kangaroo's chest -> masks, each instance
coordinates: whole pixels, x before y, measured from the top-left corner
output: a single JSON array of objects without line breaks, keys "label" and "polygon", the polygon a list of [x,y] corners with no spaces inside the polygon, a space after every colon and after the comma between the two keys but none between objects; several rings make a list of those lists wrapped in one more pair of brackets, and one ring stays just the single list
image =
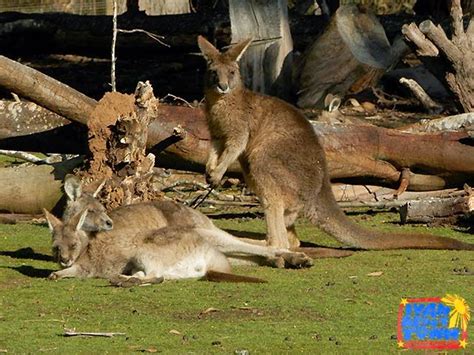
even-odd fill
[{"label": "kangaroo's chest", "polygon": [[247,121],[249,116],[244,114],[244,110],[236,105],[232,102],[228,102],[224,100],[220,101],[207,106],[206,118],[212,138],[219,139],[224,139],[231,135],[235,134],[238,131],[245,130],[248,125]]}]

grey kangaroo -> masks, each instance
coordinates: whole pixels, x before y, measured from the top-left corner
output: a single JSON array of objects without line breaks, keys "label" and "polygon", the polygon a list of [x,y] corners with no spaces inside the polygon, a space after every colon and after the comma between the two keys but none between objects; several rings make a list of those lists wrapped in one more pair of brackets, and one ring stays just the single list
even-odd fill
[{"label": "grey kangaroo", "polygon": [[217,281],[250,282],[265,282],[261,279],[231,274],[231,267],[225,255],[207,241],[201,234],[205,235],[206,231],[198,228],[166,227],[146,233],[139,229],[131,233],[118,233],[113,230],[103,232],[89,233],[82,230],[88,211],[84,211],[80,214],[71,217],[66,224],[48,212],[44,210],[48,223],[53,235],[53,252],[57,257],[64,269],[52,273],[49,278],[54,280],[68,277],[89,278],[93,277],[110,279],[116,285],[129,286],[144,283],[159,283],[166,279],[205,278]]},{"label": "grey kangaroo", "polygon": [[279,99],[253,92],[245,88],[240,77],[238,61],[250,44],[250,39],[237,44],[222,53],[203,37],[198,36],[198,45],[207,62],[205,82],[206,116],[211,135],[212,145],[206,167],[207,181],[214,186],[218,185],[230,164],[237,160],[240,164],[247,184],[258,196],[263,206],[267,228],[267,245],[283,248],[296,247],[300,244],[293,225],[301,210],[314,223],[341,242],[356,248],[367,249],[392,249],[409,248],[432,249],[457,249],[474,250],[474,245],[451,239],[431,235],[389,234],[367,230],[352,222],[338,206],[332,193],[326,160],[324,151],[308,120],[293,106]]},{"label": "grey kangaroo", "polygon": [[[199,235],[221,252],[235,260],[246,262],[272,265],[278,267],[308,267],[312,265],[312,259],[303,253],[293,252],[286,249],[263,246],[247,243],[216,227],[208,217],[198,211],[172,201],[159,201],[123,206],[110,212],[110,218],[103,205],[95,198],[101,186],[92,194],[82,191],[82,185],[80,179],[72,175],[67,175],[64,184],[64,189],[68,198],[67,206],[63,216],[63,221],[66,225],[70,219],[87,211],[81,224],[81,230],[89,233],[110,231],[107,235],[123,239],[130,238],[137,234],[148,234],[164,227],[192,229],[199,230]],[[56,247],[56,253],[64,248],[75,243],[74,238],[68,238],[68,243],[61,242],[60,238],[56,238],[53,243],[53,251]]]}]

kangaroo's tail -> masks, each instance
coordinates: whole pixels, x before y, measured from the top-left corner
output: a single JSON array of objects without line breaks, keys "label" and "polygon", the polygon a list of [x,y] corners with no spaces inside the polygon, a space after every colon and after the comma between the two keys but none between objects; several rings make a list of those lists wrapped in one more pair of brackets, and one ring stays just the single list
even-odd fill
[{"label": "kangaroo's tail", "polygon": [[204,280],[216,282],[231,282],[238,283],[242,282],[251,283],[265,283],[268,281],[258,278],[252,277],[227,273],[220,272],[209,270],[202,279]]},{"label": "kangaroo's tail", "polygon": [[442,249],[465,250],[474,250],[474,244],[465,243],[454,239],[425,234],[385,233],[365,229],[350,220],[338,206],[331,189],[329,179],[325,179],[322,188],[316,197],[306,202],[305,212],[310,220],[326,232],[334,237],[339,241],[346,244],[357,248],[374,250],[393,249]]}]

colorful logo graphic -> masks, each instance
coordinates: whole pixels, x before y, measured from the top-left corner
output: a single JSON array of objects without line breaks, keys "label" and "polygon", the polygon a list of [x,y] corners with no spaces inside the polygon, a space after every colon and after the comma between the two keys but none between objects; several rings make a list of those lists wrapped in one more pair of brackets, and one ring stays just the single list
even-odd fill
[{"label": "colorful logo graphic", "polygon": [[398,319],[398,331],[397,338],[399,347],[409,349],[465,349],[468,344],[467,339],[467,329],[470,318],[470,309],[468,304],[463,298],[456,295],[447,294],[444,298],[402,298],[399,306]]}]

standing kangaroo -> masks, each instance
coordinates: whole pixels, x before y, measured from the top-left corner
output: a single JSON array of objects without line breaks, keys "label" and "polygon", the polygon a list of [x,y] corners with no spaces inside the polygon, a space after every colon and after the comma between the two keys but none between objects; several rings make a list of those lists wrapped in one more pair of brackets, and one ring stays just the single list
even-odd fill
[{"label": "standing kangaroo", "polygon": [[64,223],[44,209],[48,223],[53,235],[53,252],[64,269],[52,273],[49,278],[56,279],[72,277],[85,278],[105,278],[122,286],[144,283],[158,283],[166,279],[200,278],[205,277],[212,280],[242,282],[265,282],[259,279],[231,274],[231,267],[225,255],[203,238],[199,228],[167,227],[145,233],[139,229],[130,234],[118,233],[113,230],[104,232],[88,233],[82,229],[88,211],[70,218],[68,222]]},{"label": "standing kangaroo", "polygon": [[[63,223],[68,225],[68,221],[85,213],[79,229],[91,236],[93,232],[110,232],[106,235],[119,240],[134,238],[137,234],[146,235],[165,227],[198,230],[200,237],[226,255],[241,262],[260,263],[268,264],[278,267],[308,267],[312,265],[312,260],[303,253],[293,252],[286,249],[251,244],[247,243],[216,227],[208,217],[196,210],[172,201],[160,201],[139,203],[120,207],[107,214],[105,208],[98,200],[96,196],[101,186],[92,194],[82,191],[81,181],[73,175],[67,175],[64,184],[64,189],[68,198],[66,209],[63,215]],[[75,238],[69,237],[66,242],[56,237],[53,242],[53,249],[60,256],[63,248],[65,253],[69,247],[81,243],[80,238],[84,233],[80,234],[76,233]]]},{"label": "standing kangaroo", "polygon": [[206,179],[213,186],[218,185],[230,164],[238,159],[246,182],[259,198],[263,206],[267,228],[267,243],[272,246],[283,248],[296,247],[300,244],[295,231],[294,224],[300,210],[314,223],[341,242],[357,248],[368,249],[392,249],[409,248],[432,249],[457,249],[474,250],[474,245],[452,239],[429,235],[389,234],[367,230],[352,222],[338,206],[332,193],[326,160],[324,151],[309,121],[293,106],[279,99],[253,92],[245,88],[240,77],[238,62],[250,43],[250,39],[235,45],[222,54],[203,37],[198,36],[198,45],[207,62],[207,70],[205,80],[206,116],[210,131],[212,143],[206,167]]}]

